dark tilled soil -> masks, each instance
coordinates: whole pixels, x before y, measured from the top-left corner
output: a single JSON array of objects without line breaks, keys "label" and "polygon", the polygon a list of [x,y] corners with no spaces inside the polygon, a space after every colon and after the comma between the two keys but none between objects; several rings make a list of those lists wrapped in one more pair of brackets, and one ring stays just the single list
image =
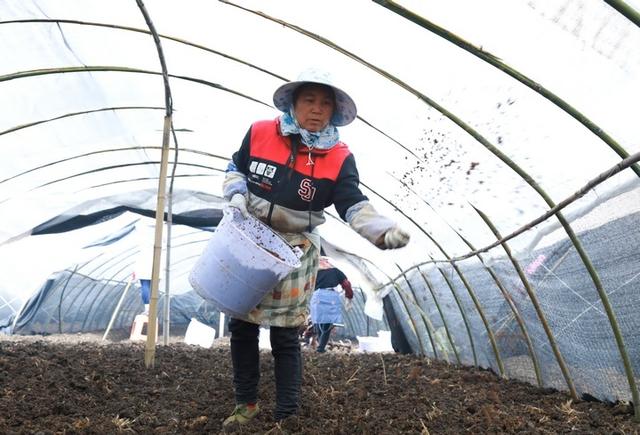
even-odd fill
[{"label": "dark tilled soil", "polygon": [[[273,361],[269,351],[263,351],[260,390],[261,413],[241,433],[370,434],[413,433],[418,434],[451,434],[522,433],[639,434],[640,426],[633,423],[630,406],[590,402],[573,403],[565,393],[543,390],[519,382],[502,380],[489,371],[456,367],[416,357],[393,354],[362,354],[342,350],[320,354],[304,351],[303,403],[297,428],[283,428],[272,420],[274,394]],[[154,369],[144,370],[144,344],[126,342],[102,344],[97,340],[81,341],[77,338],[12,337],[0,340],[0,433],[14,434],[91,433],[220,433],[221,423],[234,407],[229,349],[224,343],[210,350],[178,343],[157,347]]]}]

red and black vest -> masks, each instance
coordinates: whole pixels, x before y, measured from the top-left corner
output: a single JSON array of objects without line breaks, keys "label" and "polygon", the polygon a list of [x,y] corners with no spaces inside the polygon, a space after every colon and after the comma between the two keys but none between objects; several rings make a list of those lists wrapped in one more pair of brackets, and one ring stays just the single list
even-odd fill
[{"label": "red and black vest", "polygon": [[257,122],[252,125],[244,139],[240,150],[233,155],[233,161],[238,171],[243,173],[246,177],[249,194],[249,205],[257,216],[278,231],[287,232],[310,231],[325,221],[323,214],[325,208],[334,205],[343,220],[348,208],[359,202],[367,199],[359,189],[359,178],[354,158],[346,144],[340,142],[328,150],[309,149],[306,145],[301,144],[299,135],[281,136],[277,119]]}]

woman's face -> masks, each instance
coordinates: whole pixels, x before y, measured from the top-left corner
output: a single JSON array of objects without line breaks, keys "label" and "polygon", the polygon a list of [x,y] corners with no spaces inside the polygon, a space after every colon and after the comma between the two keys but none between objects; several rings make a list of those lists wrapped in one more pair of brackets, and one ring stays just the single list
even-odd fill
[{"label": "woman's face", "polygon": [[335,105],[333,93],[331,89],[325,86],[317,85],[303,85],[297,95],[294,105],[294,113],[300,127],[311,132],[318,132],[327,126],[332,117]]},{"label": "woman's face", "polygon": [[332,268],[332,267],[328,259],[320,257],[319,262],[319,268],[322,269],[327,269]]}]

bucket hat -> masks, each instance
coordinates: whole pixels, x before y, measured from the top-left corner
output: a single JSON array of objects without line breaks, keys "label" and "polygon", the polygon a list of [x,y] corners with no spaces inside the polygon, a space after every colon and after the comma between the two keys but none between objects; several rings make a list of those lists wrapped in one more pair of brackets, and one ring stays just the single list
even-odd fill
[{"label": "bucket hat", "polygon": [[331,121],[334,126],[343,126],[349,124],[356,118],[357,112],[356,106],[352,98],[344,91],[334,85],[331,75],[327,72],[317,68],[310,68],[300,73],[296,80],[285,84],[276,89],[273,96],[273,101],[276,108],[283,112],[288,112],[291,105],[294,91],[303,84],[308,83],[315,83],[328,86],[332,88],[335,94],[336,106]]}]

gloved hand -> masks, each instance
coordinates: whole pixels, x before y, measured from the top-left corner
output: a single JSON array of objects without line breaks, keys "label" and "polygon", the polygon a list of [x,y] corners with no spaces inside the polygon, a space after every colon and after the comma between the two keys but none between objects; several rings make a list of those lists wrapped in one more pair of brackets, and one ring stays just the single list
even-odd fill
[{"label": "gloved hand", "polygon": [[407,245],[410,239],[410,235],[405,231],[398,227],[394,227],[386,232],[384,236],[384,245],[381,247],[384,249],[395,249],[403,247]]},{"label": "gloved hand", "polygon": [[233,207],[239,210],[245,218],[249,216],[249,213],[247,209],[247,201],[245,196],[239,193],[234,194],[229,202],[229,206]]}]

